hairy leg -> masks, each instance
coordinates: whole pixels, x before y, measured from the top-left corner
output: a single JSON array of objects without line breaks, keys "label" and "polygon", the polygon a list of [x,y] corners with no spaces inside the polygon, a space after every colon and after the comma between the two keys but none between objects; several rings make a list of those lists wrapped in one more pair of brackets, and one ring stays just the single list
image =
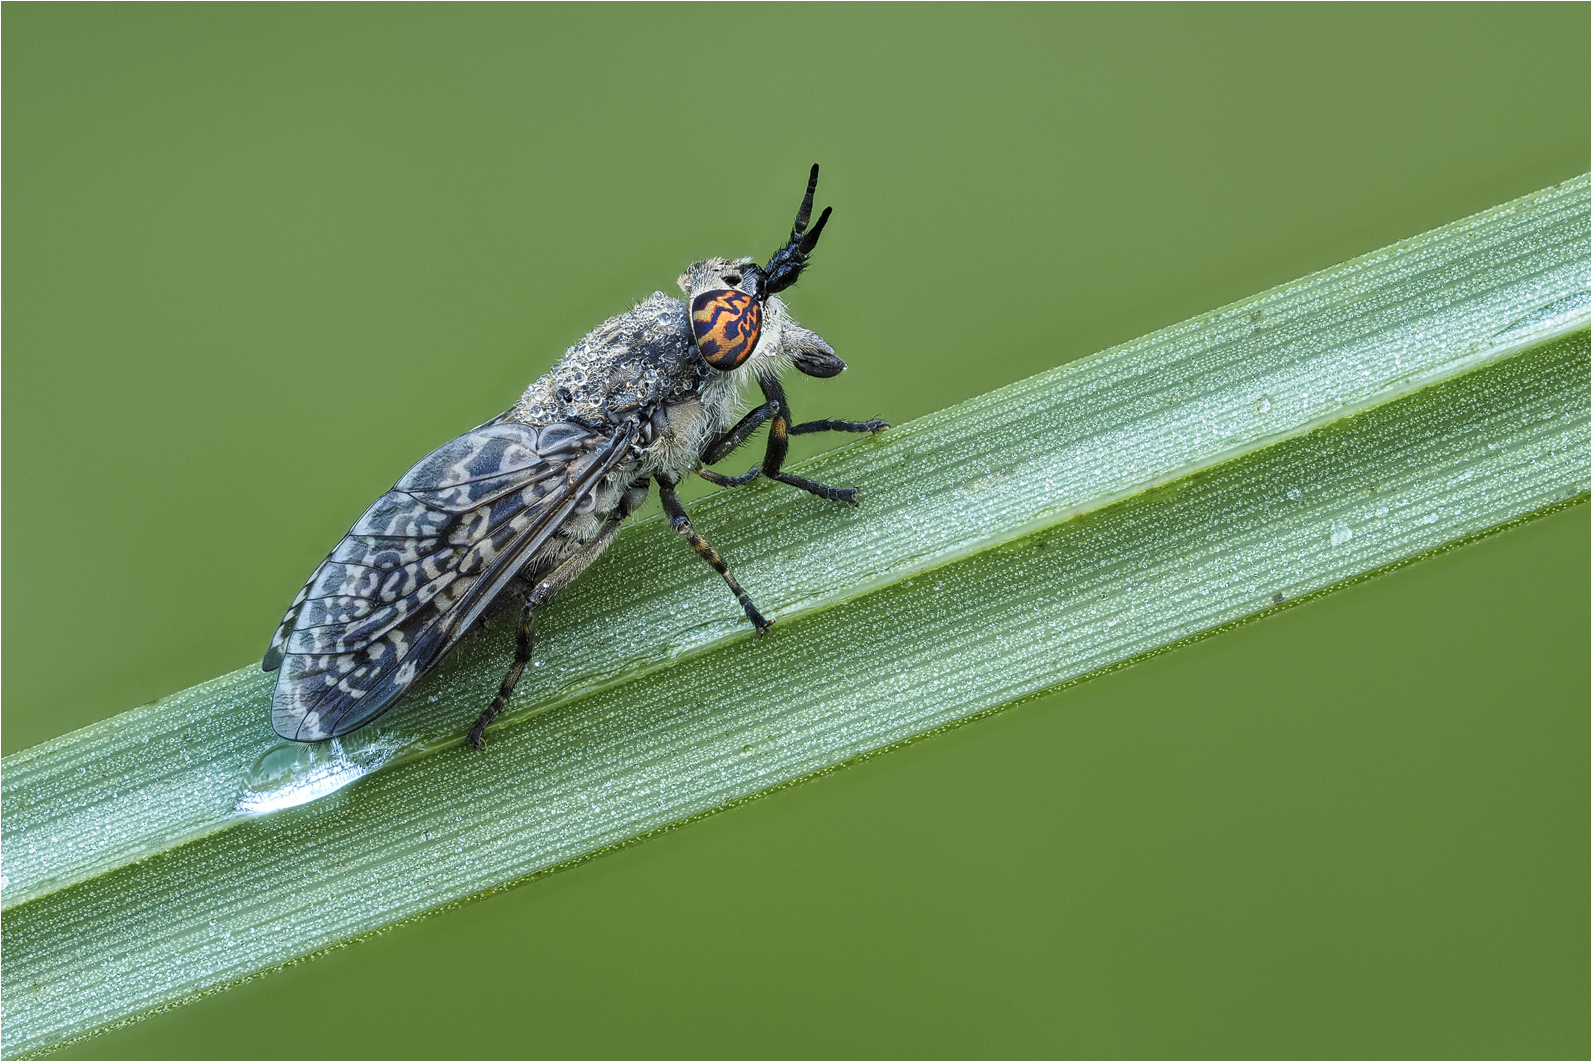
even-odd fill
[{"label": "hairy leg", "polygon": [[789,434],[796,435],[828,431],[860,433],[876,433],[887,429],[889,425],[882,420],[877,419],[861,422],[830,419],[823,419],[790,426]]},{"label": "hairy leg", "polygon": [[716,464],[745,442],[750,435],[778,411],[778,406],[773,402],[767,402],[748,413],[735,425],[712,440],[704,450],[701,460],[703,464]]},{"label": "hairy leg", "polygon": [[791,428],[789,402],[778,379],[760,379],[759,383],[770,403],[779,407],[771,421],[765,458],[760,472],[767,477],[827,499],[856,505],[856,489],[834,487],[781,471],[789,446],[788,436],[827,430],[862,431],[877,432],[888,427],[883,421],[856,422],[840,421],[814,421],[798,426],[802,431]]},{"label": "hairy leg", "polygon": [[[788,401],[778,379],[759,380],[768,401],[747,414],[734,426],[711,441],[695,471],[699,476],[719,486],[732,487],[746,485],[761,475],[830,500],[856,505],[856,488],[838,488],[780,471],[789,449],[788,436],[828,431],[877,433],[889,427],[885,422],[877,419],[863,422],[827,419],[792,425]],[[755,429],[767,421],[771,425],[763,463],[738,476],[728,476],[703,467],[721,460],[747,439]]]}]

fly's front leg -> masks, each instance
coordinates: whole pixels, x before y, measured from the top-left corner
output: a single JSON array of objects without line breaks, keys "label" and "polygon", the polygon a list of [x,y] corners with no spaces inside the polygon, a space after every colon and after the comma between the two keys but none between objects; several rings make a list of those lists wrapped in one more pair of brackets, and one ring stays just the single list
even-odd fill
[{"label": "fly's front leg", "polygon": [[485,749],[484,731],[503,711],[530,658],[535,628],[534,610],[549,600],[581,574],[611,542],[619,528],[622,518],[617,515],[608,520],[595,538],[536,585],[526,597],[516,630],[516,649],[515,658],[491,704],[478,718],[469,735],[469,743],[479,750]]},{"label": "fly's front leg", "polygon": [[746,413],[738,423],[709,442],[703,452],[701,460],[703,464],[716,464],[744,443],[751,434],[778,411],[778,405],[772,400]]},{"label": "fly's front leg", "polygon": [[719,486],[730,487],[742,486],[751,482],[761,474],[760,466],[753,466],[745,474],[738,476],[726,476],[709,469],[699,467],[694,470],[700,477]]},{"label": "fly's front leg", "polygon": [[807,422],[792,428],[788,401],[779,380],[772,378],[758,380],[769,403],[777,408],[771,420],[765,459],[761,467],[762,475],[827,499],[856,505],[856,488],[837,488],[780,471],[789,447],[788,435],[831,430],[857,432],[877,432],[889,427],[882,421],[855,422],[832,420]]},{"label": "fly's front leg", "polygon": [[759,427],[778,411],[775,402],[767,402],[748,413],[735,425],[709,442],[695,470],[699,476],[717,485],[729,487],[742,486],[756,479],[761,471],[760,466],[753,466],[745,474],[732,477],[701,467],[722,460],[743,443]]},{"label": "fly's front leg", "polygon": [[659,485],[662,506],[674,530],[686,538],[696,553],[721,575],[759,633],[764,633],[772,624],[761,613],[731,573],[728,567],[717,552],[693,530],[688,517],[674,489],[678,481],[659,474],[656,478]]},{"label": "fly's front leg", "polygon": [[789,434],[796,435],[828,431],[859,433],[877,433],[890,428],[885,421],[877,419],[861,422],[829,419],[806,422],[790,427]]}]

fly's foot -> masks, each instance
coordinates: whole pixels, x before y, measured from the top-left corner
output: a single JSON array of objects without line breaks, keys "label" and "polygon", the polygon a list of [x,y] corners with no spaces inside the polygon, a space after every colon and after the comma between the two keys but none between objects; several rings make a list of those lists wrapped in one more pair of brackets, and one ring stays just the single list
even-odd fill
[{"label": "fly's foot", "polygon": [[803,490],[825,499],[842,503],[851,506],[857,506],[857,489],[852,487],[838,488],[820,483],[787,473],[777,473],[769,478]]},{"label": "fly's foot", "polygon": [[867,433],[875,434],[887,430],[890,426],[887,422],[877,419],[860,422],[835,419],[825,419],[796,424],[789,428],[789,434],[796,435],[832,431],[836,432]]},{"label": "fly's foot", "polygon": [[702,478],[717,485],[727,487],[733,487],[745,485],[751,482],[761,474],[761,466],[753,466],[744,474],[740,476],[727,476],[706,468],[700,464],[692,470]]}]

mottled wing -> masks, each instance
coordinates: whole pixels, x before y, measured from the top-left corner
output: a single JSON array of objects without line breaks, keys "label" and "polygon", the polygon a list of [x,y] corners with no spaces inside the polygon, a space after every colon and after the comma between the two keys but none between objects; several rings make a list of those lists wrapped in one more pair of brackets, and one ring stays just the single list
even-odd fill
[{"label": "mottled wing", "polygon": [[440,659],[627,450],[629,433],[605,434],[569,422],[538,428],[499,418],[461,436],[428,455],[372,505],[316,571],[289,608],[262,663],[263,670],[280,669],[272,706],[273,727],[282,737],[306,742],[344,734],[376,718]]}]

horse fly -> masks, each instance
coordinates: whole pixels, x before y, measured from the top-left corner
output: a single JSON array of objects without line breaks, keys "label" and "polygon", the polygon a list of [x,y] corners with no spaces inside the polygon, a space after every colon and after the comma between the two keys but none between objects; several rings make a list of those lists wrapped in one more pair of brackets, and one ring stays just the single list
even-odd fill
[{"label": "horse fly", "polygon": [[[832,487],[782,471],[790,435],[818,432],[879,432],[883,421],[819,420],[795,424],[779,376],[789,367],[823,379],[846,367],[821,337],[797,324],[777,294],[797,282],[832,212],[827,207],[809,229],[818,165],[814,165],[788,241],[761,268],[751,259],[708,258],[694,263],[678,279],[685,301],[658,294],[595,328],[527,389],[516,406],[427,455],[371,505],[300,590],[275,633],[261,668],[279,671],[272,698],[272,724],[281,737],[306,743],[343,735],[376,719],[433,669],[507,591],[527,590],[518,622],[514,662],[470,733],[471,744],[483,749],[485,730],[503,710],[531,654],[535,611],[581,574],[612,541],[623,519],[645,502],[655,481],[670,524],[723,579],[760,635],[771,626],[716,551],[694,531],[675,487],[691,471],[725,487],[767,478],[835,502],[856,505],[856,489]],[[769,428],[764,460],[741,476],[724,476],[703,466],[720,462],[766,422]],[[766,401],[737,419],[744,387],[754,380]]]}]

